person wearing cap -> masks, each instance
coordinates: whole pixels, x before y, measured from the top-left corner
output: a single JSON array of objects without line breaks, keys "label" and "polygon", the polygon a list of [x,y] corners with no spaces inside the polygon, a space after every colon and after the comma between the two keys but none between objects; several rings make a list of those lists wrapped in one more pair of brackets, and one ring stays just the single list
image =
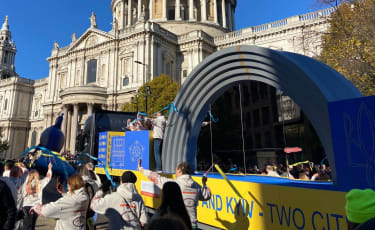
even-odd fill
[{"label": "person wearing cap", "polygon": [[348,230],[366,230],[375,229],[375,191],[371,189],[363,189],[365,190],[357,189],[353,189],[346,194],[346,203],[345,208],[346,214],[348,221]]},{"label": "person wearing cap", "polygon": [[103,196],[105,188],[102,187],[95,195],[91,203],[91,209],[100,214],[104,214],[108,217],[111,230],[118,229],[124,230],[129,229],[141,229],[148,222],[148,218],[146,214],[145,207],[143,200],[139,193],[137,191],[134,184],[137,180],[136,176],[132,171],[127,171],[122,174],[121,179],[121,183],[116,192]]}]

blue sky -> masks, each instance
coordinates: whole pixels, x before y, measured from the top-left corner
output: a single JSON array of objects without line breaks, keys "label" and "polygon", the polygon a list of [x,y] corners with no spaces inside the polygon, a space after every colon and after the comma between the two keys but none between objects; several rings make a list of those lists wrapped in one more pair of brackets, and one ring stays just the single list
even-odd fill
[{"label": "blue sky", "polygon": [[[4,23],[5,15],[9,15],[9,21],[10,29],[18,51],[16,55],[16,71],[20,76],[33,79],[48,77],[49,65],[45,58],[50,56],[54,41],[57,41],[61,47],[68,45],[71,41],[71,36],[75,31],[78,37],[84,33],[89,27],[90,23],[89,18],[93,10],[96,13],[98,28],[105,31],[109,31],[111,27],[112,16],[110,8],[110,0],[38,0],[34,1],[26,0],[2,0],[0,7],[0,24]],[[237,0],[237,7],[235,15],[236,29],[240,29],[273,21],[288,17],[321,9],[326,7],[319,4],[317,0]]]}]

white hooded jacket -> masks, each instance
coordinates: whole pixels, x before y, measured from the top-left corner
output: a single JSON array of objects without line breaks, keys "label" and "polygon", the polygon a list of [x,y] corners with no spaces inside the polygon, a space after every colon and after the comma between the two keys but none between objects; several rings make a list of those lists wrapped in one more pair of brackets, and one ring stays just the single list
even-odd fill
[{"label": "white hooded jacket", "polygon": [[84,189],[85,188],[81,188],[76,190],[72,193],[68,192],[63,195],[63,197],[54,202],[49,203],[44,205],[39,205],[33,208],[38,214],[49,218],[53,218],[57,219],[56,223],[55,230],[86,230],[86,213],[89,203],[87,194]]},{"label": "white hooded jacket", "polygon": [[138,193],[133,183],[123,183],[118,187],[116,192],[107,195],[103,197],[103,193],[101,189],[96,193],[91,203],[91,209],[100,214],[105,214],[109,220],[111,230],[141,229],[141,225],[145,225],[148,221],[147,214],[146,216],[145,206],[142,197]]},{"label": "white hooded jacket", "polygon": [[50,168],[47,173],[44,179],[39,180],[39,193],[27,194],[26,189],[27,182],[28,180],[28,176],[26,179],[24,184],[23,185],[22,189],[23,207],[32,206],[30,207],[38,205],[42,203],[42,192],[43,190],[47,185],[50,181],[52,177],[52,171]]},{"label": "white hooded jacket", "polygon": [[141,169],[142,173],[158,186],[161,190],[165,182],[172,181],[177,183],[180,187],[186,208],[189,214],[190,218],[193,228],[197,226],[197,212],[196,208],[199,200],[204,201],[211,199],[211,193],[210,189],[206,186],[203,187],[194,181],[190,175],[186,174],[181,175],[176,179],[167,178],[159,175],[158,173],[150,171],[151,170]]}]

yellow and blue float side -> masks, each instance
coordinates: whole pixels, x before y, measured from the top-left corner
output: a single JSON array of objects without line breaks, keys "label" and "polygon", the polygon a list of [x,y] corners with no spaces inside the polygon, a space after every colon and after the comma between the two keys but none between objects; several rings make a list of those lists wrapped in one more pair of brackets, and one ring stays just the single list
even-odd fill
[{"label": "yellow and blue float side", "polygon": [[[219,228],[230,229],[345,229],[347,224],[344,207],[345,201],[345,192],[337,189],[332,182],[312,182],[256,175],[225,175],[241,195],[237,195],[220,174],[208,173],[208,185],[212,192],[211,200],[198,202],[198,218],[199,222]],[[116,158],[112,154],[110,162],[113,168],[108,168],[109,173],[114,176],[121,176],[124,171],[131,170],[136,174],[138,179],[136,185],[137,189],[142,196],[147,207],[157,209],[161,202],[160,189],[141,173],[135,170],[136,161],[131,162],[131,154],[129,146],[133,143],[144,144],[143,153],[137,153],[152,158],[152,151],[145,148],[146,146],[150,147],[150,137],[146,130],[141,132],[129,132],[119,138],[125,138],[125,144],[129,134],[133,135],[133,140],[122,146],[124,158]],[[203,173],[193,175],[193,179],[200,184]],[[101,174],[105,173],[103,168],[96,168],[96,172]],[[115,167],[113,166],[123,162],[125,167]],[[144,168],[151,168],[146,163]],[[163,175],[173,178],[171,174]],[[112,137],[112,145],[116,138]],[[147,162],[146,157],[142,160]]]},{"label": "yellow and blue float side", "polygon": [[[347,219],[345,213],[345,194],[352,188],[375,188],[375,117],[375,97],[363,97],[329,103],[330,119],[330,128],[334,150],[333,157],[336,171],[331,172],[335,175],[336,180],[332,182],[321,182],[294,180],[284,178],[256,175],[226,175],[227,181],[220,174],[208,173],[208,185],[213,193],[209,201],[200,201],[197,206],[199,222],[220,228],[229,229],[315,229],[324,230],[347,229]],[[136,185],[144,200],[147,207],[157,209],[160,204],[160,190],[147,178],[143,176],[140,172],[134,171],[138,178]],[[113,175],[120,176],[126,169],[135,170],[134,166],[118,169],[114,168],[109,172]],[[192,175],[195,181],[200,183],[203,173]],[[152,149],[144,150],[152,157]],[[125,147],[124,154],[132,155]],[[134,138],[137,139],[138,132],[133,132]],[[145,136],[143,142],[151,141]],[[169,174],[165,176],[174,177]],[[231,183],[235,189],[231,188]]]}]

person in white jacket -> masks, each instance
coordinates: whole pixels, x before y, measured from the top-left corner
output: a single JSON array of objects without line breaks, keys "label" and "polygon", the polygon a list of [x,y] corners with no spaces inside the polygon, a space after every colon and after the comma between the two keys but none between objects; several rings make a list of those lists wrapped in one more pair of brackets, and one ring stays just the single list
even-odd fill
[{"label": "person in white jacket", "polygon": [[22,191],[23,205],[22,205],[24,213],[24,218],[23,222],[24,230],[34,230],[36,222],[38,215],[30,211],[31,208],[42,203],[42,192],[46,185],[48,184],[52,177],[52,165],[50,162],[48,166],[48,171],[44,179],[40,180],[39,176],[39,172],[36,170],[31,170],[23,186]]},{"label": "person in white jacket", "polygon": [[203,186],[199,185],[198,183],[193,180],[190,174],[190,165],[186,162],[179,163],[176,168],[176,179],[166,178],[155,172],[141,168],[141,159],[139,159],[138,166],[138,170],[142,172],[143,174],[153,182],[161,189],[166,182],[170,181],[174,181],[180,186],[185,205],[190,217],[193,230],[196,229],[198,221],[197,218],[197,212],[196,208],[199,200],[204,201],[211,199],[211,193],[210,189],[206,186],[207,178],[205,175],[202,178],[202,182]]},{"label": "person in white jacket", "polygon": [[146,214],[145,207],[143,200],[139,193],[137,191],[134,184],[137,179],[134,173],[130,171],[125,171],[121,177],[121,185],[118,187],[116,192],[107,195],[103,197],[103,188],[96,193],[91,203],[91,208],[96,212],[100,214],[105,214],[109,220],[110,228],[111,230],[115,230],[140,229],[148,222],[148,218]]},{"label": "person in white jacket", "polygon": [[[82,176],[83,181],[84,179],[85,189],[89,197],[89,201],[90,203],[95,194],[99,189],[100,186],[101,188],[101,182],[100,178],[95,172],[93,169],[93,164],[91,163],[81,164],[77,169],[77,173]],[[89,209],[87,213],[86,214],[86,229],[94,229],[94,222],[95,224],[94,218],[95,212],[88,207]]]},{"label": "person in white jacket", "polygon": [[68,178],[68,192],[63,194],[63,197],[54,202],[49,203],[44,205],[41,204],[33,207],[32,210],[41,216],[57,219],[55,227],[55,230],[86,230],[86,212],[89,204],[88,197],[84,187],[84,181],[80,175],[73,175]]}]

